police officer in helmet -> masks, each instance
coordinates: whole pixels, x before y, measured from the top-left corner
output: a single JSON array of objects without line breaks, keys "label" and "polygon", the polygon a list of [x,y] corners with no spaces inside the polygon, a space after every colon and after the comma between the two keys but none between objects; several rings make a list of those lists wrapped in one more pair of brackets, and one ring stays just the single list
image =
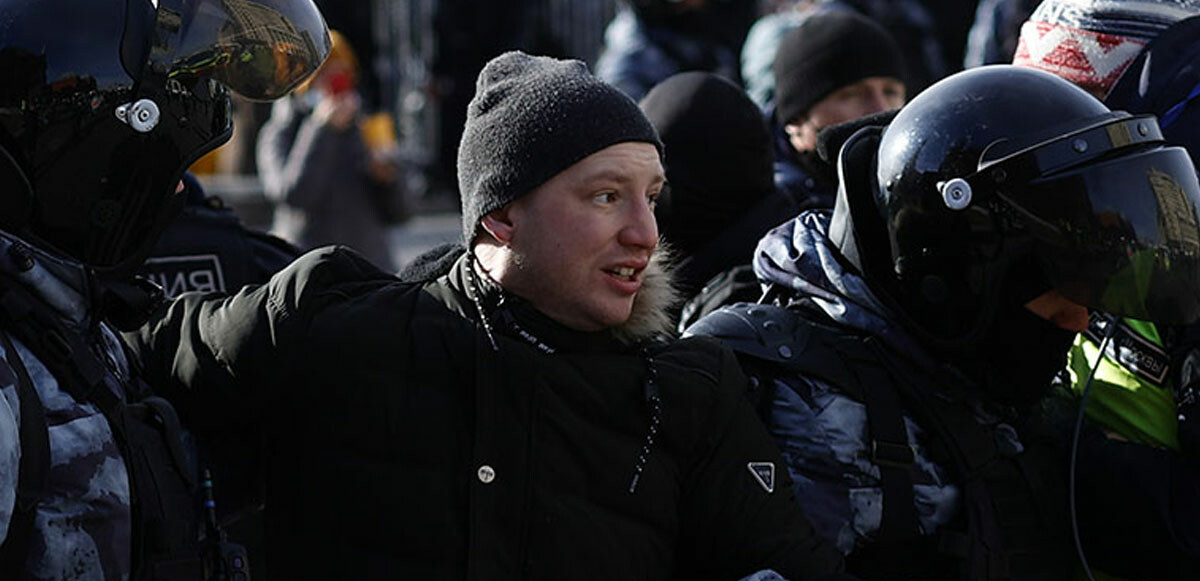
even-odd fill
[{"label": "police officer in helmet", "polygon": [[863,124],[839,149],[840,190],[833,212],[806,212],[768,234],[759,244],[754,265],[768,304],[730,306],[698,322],[688,333],[719,336],[732,346],[757,382],[761,413],[786,454],[800,501],[819,532],[847,554],[849,570],[867,578],[1062,579],[1073,565],[1064,458],[1048,427],[1064,422],[1046,418],[1041,405],[1076,333],[1087,326],[1089,307],[1157,321],[1185,322],[1200,315],[1200,187],[1186,151],[1165,145],[1155,118],[1110,111],[1091,95],[1051,74],[1002,66],[975,69],[950,76],[921,93],[886,125]]},{"label": "police officer in helmet", "polygon": [[227,140],[231,132],[229,90],[253,99],[273,99],[288,93],[318,66],[330,48],[325,22],[309,0],[0,0],[0,349],[0,578],[194,579],[217,574],[218,566],[202,557],[197,470],[180,440],[179,413],[148,390],[112,329],[136,325],[154,301],[154,292],[128,280],[179,206],[179,180],[189,163]]}]

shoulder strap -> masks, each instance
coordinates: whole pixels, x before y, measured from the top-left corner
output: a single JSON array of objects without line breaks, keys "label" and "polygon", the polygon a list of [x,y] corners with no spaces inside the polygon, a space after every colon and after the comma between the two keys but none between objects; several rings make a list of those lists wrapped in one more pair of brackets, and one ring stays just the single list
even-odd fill
[{"label": "shoulder strap", "polygon": [[21,449],[15,506],[4,543],[0,547],[0,577],[15,579],[20,578],[28,552],[29,542],[32,535],[37,507],[45,490],[50,466],[50,455],[47,426],[44,409],[39,396],[25,367],[7,332],[0,332],[0,342],[5,350],[6,358],[16,375],[16,387],[19,400],[20,418],[19,430]]},{"label": "shoulder strap", "polygon": [[856,340],[862,346],[854,346],[842,340],[838,349],[856,375],[867,415],[870,440],[870,459],[880,468],[883,493],[882,515],[878,541],[889,544],[911,542],[918,536],[919,528],[915,505],[913,485],[910,473],[916,456],[909,440],[903,414],[904,410],[896,382],[886,368],[867,352],[873,339]]}]

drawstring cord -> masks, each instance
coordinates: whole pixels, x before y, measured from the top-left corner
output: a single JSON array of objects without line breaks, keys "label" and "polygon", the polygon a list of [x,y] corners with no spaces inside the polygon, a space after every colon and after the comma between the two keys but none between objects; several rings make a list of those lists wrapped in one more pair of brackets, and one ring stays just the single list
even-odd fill
[{"label": "drawstring cord", "polygon": [[[644,348],[641,352],[647,364],[647,375],[643,387],[643,393],[650,412],[650,423],[646,437],[636,461],[633,476],[628,490],[630,494],[634,493],[647,464],[660,428],[662,411],[660,387],[657,382],[657,371],[653,361]],[[467,295],[476,308],[480,321],[493,351],[499,352],[490,320],[479,298],[479,284],[478,275],[475,271],[476,256],[468,250],[469,265],[467,269],[466,285]]]},{"label": "drawstring cord", "polygon": [[472,250],[467,250],[467,256],[468,264],[466,269],[467,273],[466,281],[467,287],[467,295],[475,307],[479,316],[479,320],[483,328],[494,353],[499,351],[494,335],[490,320],[485,311],[479,298],[479,283],[475,269],[477,259]]},{"label": "drawstring cord", "polygon": [[647,377],[644,384],[644,397],[650,409],[650,423],[646,439],[638,456],[633,475],[629,488],[629,494],[634,493],[646,466],[657,436],[661,421],[661,393],[657,381],[657,373],[652,359],[643,349],[643,355],[647,364]]}]

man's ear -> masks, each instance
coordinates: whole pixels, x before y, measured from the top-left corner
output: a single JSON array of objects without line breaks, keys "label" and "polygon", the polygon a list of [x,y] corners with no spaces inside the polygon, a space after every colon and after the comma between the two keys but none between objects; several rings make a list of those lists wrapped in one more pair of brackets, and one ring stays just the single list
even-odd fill
[{"label": "man's ear", "polygon": [[508,244],[512,239],[513,233],[515,229],[513,222],[509,213],[510,205],[487,214],[482,218],[480,223],[483,229],[501,244]]}]

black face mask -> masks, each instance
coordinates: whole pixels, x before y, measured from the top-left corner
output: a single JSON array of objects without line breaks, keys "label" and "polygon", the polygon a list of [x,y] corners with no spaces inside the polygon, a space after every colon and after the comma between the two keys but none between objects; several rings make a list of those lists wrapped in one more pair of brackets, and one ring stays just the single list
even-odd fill
[{"label": "black face mask", "polygon": [[1067,355],[1076,335],[1031,312],[1018,300],[1008,300],[997,310],[993,324],[977,344],[974,360],[968,372],[992,398],[1003,403],[1020,407],[1032,405],[1045,395],[1055,375],[1065,368]]}]

